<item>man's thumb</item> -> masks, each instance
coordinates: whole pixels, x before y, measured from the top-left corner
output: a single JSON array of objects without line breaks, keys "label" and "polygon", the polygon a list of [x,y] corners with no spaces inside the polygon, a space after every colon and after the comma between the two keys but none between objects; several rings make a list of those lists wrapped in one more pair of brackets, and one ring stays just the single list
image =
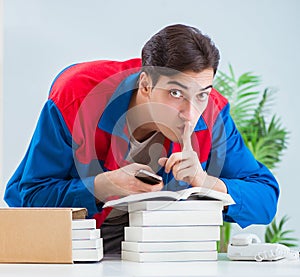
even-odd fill
[{"label": "man's thumb", "polygon": [[158,161],[158,164],[163,167],[164,167],[168,159],[169,158],[164,157],[162,159],[161,157]]}]

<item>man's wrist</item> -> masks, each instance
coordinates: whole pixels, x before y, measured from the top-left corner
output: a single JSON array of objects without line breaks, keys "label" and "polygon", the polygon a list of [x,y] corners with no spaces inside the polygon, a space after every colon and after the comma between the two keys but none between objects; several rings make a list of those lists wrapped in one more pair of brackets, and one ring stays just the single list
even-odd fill
[{"label": "man's wrist", "polygon": [[100,202],[104,202],[108,194],[107,189],[108,186],[106,184],[108,179],[107,178],[107,172],[103,172],[105,173],[101,173],[95,176],[94,183],[94,195],[96,202],[96,204],[99,204]]},{"label": "man's wrist", "polygon": [[207,175],[207,177],[204,183],[204,186],[220,192],[227,193],[227,188],[224,182],[220,179],[216,177]]},{"label": "man's wrist", "polygon": [[227,188],[224,182],[220,179],[216,177],[208,175],[205,171],[202,171],[196,176],[191,184],[193,186],[199,186],[204,187],[215,190],[220,192],[227,193]]}]

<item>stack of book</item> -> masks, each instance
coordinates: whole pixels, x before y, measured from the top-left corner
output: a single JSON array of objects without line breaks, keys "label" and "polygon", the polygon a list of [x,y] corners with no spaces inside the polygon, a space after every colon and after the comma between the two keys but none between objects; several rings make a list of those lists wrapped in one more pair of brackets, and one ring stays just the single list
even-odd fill
[{"label": "stack of book", "polygon": [[72,254],[74,262],[95,262],[100,261],[103,257],[103,239],[101,238],[100,229],[96,229],[96,223],[95,219],[79,219],[77,220],[72,220]]},{"label": "stack of book", "polygon": [[214,200],[165,201],[150,200],[146,201],[128,203],[129,221],[129,227],[125,227],[125,241],[122,242],[122,259],[126,260],[142,262],[175,261],[212,261],[217,260],[217,242],[220,237],[220,226],[223,222],[222,212],[223,208],[223,201]]}]

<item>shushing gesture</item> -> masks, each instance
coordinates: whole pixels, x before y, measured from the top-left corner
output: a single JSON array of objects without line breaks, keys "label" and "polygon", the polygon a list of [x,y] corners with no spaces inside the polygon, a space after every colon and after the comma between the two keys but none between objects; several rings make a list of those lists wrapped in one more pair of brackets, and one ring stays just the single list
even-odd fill
[{"label": "shushing gesture", "polygon": [[202,168],[197,153],[193,150],[191,140],[191,136],[193,129],[190,122],[186,121],[182,138],[182,152],[173,153],[169,158],[160,158],[158,162],[160,165],[165,167],[165,172],[168,173],[172,172],[175,179],[179,181],[180,180],[184,181],[194,186],[202,186],[204,182],[206,176],[206,172]]}]

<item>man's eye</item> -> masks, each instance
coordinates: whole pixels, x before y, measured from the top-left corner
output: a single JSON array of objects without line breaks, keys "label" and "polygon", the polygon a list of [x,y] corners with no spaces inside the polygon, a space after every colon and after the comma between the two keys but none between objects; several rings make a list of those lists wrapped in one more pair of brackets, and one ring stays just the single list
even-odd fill
[{"label": "man's eye", "polygon": [[197,99],[200,101],[206,101],[208,98],[209,97],[209,93],[205,92],[203,92],[197,95]]},{"label": "man's eye", "polygon": [[173,89],[169,91],[169,93],[172,97],[177,98],[181,98],[182,96],[182,92],[179,90]]}]

